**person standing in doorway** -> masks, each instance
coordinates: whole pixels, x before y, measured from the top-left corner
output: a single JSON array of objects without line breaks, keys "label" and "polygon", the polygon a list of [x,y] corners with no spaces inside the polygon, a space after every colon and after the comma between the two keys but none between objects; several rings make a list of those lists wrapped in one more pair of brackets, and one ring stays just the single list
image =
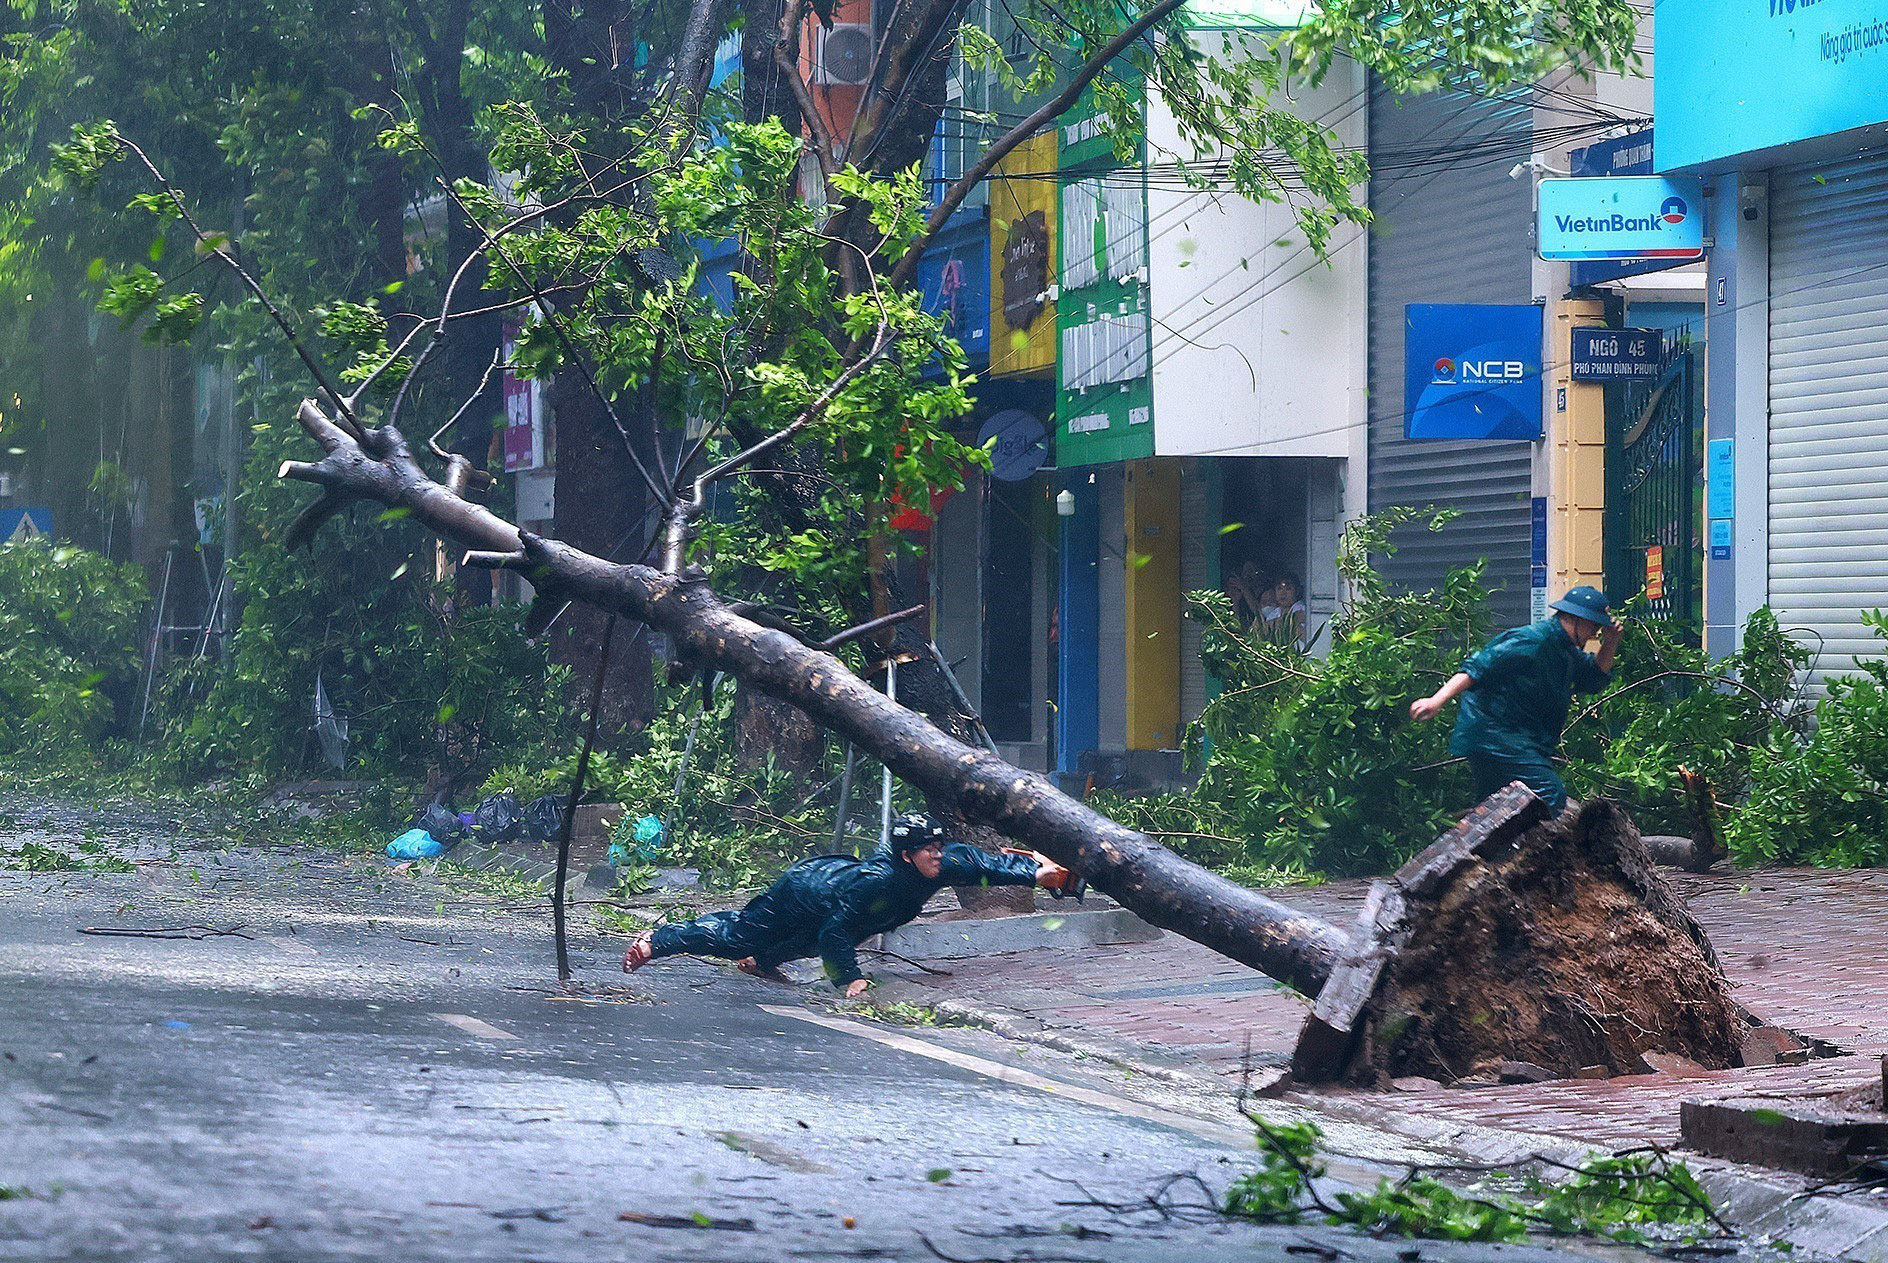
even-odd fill
[{"label": "person standing in doorway", "polygon": [[1279,576],[1266,594],[1261,615],[1263,635],[1266,640],[1302,650],[1306,647],[1308,628],[1308,608],[1302,598],[1302,586],[1296,576],[1287,572]]},{"label": "person standing in doorway", "polygon": [[1241,626],[1249,628],[1261,626],[1265,608],[1272,598],[1272,580],[1261,572],[1254,562],[1247,560],[1241,564],[1236,572],[1227,576],[1224,589],[1232,602],[1234,614]]},{"label": "person standing in doorway", "polygon": [[[1433,718],[1450,700],[1462,698],[1449,746],[1450,753],[1468,758],[1479,801],[1517,779],[1530,788],[1557,814],[1567,805],[1567,791],[1553,764],[1573,694],[1598,691],[1606,685],[1625,627],[1609,611],[1607,597],[1591,586],[1573,588],[1551,606],[1553,616],[1500,634],[1465,660],[1458,672],[1437,692],[1410,704],[1411,719],[1421,722]],[[1598,653],[1588,653],[1583,646],[1599,636]]]}]

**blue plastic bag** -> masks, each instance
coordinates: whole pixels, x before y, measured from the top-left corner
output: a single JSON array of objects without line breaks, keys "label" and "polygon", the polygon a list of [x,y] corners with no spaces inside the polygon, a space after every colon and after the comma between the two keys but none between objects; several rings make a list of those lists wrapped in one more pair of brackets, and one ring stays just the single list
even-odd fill
[{"label": "blue plastic bag", "polygon": [[611,866],[622,867],[634,863],[651,864],[658,856],[665,840],[665,828],[661,819],[653,815],[645,815],[631,822],[627,817],[617,825],[614,831],[608,859]]},{"label": "blue plastic bag", "polygon": [[447,847],[435,839],[424,829],[414,828],[406,831],[390,842],[387,847],[387,854],[391,859],[410,860],[435,858],[444,854]]}]

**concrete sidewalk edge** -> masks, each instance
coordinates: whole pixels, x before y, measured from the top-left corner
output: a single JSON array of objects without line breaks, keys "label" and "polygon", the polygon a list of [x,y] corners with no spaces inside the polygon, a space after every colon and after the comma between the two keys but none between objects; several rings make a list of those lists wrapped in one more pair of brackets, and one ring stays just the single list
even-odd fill
[{"label": "concrete sidewalk edge", "polygon": [[[1786,1241],[1798,1249],[1866,1263],[1888,1263],[1888,1207],[1812,1192],[1780,1175],[1682,1151],[1676,1156],[1692,1169],[1725,1222],[1753,1239]],[[1439,1120],[1395,1107],[1393,1095],[1374,1101],[1294,1088],[1276,1098],[1304,1111],[1379,1130],[1427,1147],[1460,1155],[1469,1164],[1502,1165],[1540,1156],[1571,1165],[1586,1159],[1595,1150],[1560,1136],[1487,1127],[1458,1120]],[[1225,1094],[1227,1086],[1206,1075],[1162,1063],[1156,1051],[1136,1042],[1054,1027],[1028,1014],[985,1002],[947,999],[932,1004],[937,1015],[1019,1042],[1109,1063],[1134,1074]],[[892,983],[877,989],[886,999],[925,1002],[934,994],[917,987]],[[1268,1097],[1284,1075],[1272,1067],[1255,1073],[1255,1093]]]},{"label": "concrete sidewalk edge", "polygon": [[930,1007],[938,1016],[963,1025],[980,1028],[1016,1042],[1036,1045],[1081,1058],[1097,1060],[1136,1074],[1191,1087],[1223,1092],[1223,1085],[1206,1076],[1164,1062],[1156,1051],[1138,1043],[1089,1032],[1081,1033],[1052,1026],[1025,1013],[983,1001],[937,999],[935,990],[896,981],[882,983],[870,993],[870,999],[913,1003]]}]

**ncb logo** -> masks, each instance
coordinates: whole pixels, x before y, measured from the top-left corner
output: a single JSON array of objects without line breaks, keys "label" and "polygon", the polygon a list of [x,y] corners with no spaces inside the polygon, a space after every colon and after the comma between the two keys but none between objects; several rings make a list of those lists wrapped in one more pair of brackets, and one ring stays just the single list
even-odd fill
[{"label": "ncb logo", "polygon": [[1506,384],[1526,380],[1527,366],[1522,361],[1501,359],[1464,360],[1459,363],[1448,357],[1441,357],[1435,363],[1431,382],[1438,385],[1479,383]]}]

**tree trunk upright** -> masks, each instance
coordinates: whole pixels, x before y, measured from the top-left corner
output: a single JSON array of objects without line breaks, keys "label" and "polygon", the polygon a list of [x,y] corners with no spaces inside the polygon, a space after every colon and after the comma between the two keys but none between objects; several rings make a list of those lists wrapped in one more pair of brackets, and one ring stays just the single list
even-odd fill
[{"label": "tree trunk upright", "polygon": [[[553,378],[550,393],[556,428],[557,458],[554,487],[554,527],[560,537],[597,556],[631,562],[640,555],[652,525],[645,521],[646,492],[631,470],[619,434],[603,407],[576,373],[564,370]],[[639,730],[654,712],[653,660],[648,636],[617,635],[603,686],[599,732],[606,739],[625,730]],[[608,616],[588,604],[572,603],[551,627],[550,646],[553,660],[572,669],[573,705],[588,698],[588,681],[593,678]]]}]

